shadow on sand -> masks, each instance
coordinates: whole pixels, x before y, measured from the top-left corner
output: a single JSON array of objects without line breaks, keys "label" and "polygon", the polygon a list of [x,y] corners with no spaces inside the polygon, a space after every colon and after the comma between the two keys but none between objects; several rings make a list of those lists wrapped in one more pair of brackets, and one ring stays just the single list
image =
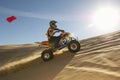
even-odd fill
[{"label": "shadow on sand", "polygon": [[54,59],[51,60],[47,62],[42,61],[40,58],[38,58],[33,61],[26,64],[21,65],[21,67],[19,66],[18,68],[11,70],[14,71],[10,74],[5,75],[0,78],[3,80],[14,80],[12,79],[17,80],[53,80],[62,69],[71,61],[75,54],[73,52],[73,54],[68,51],[66,51],[64,52],[59,54],[55,54],[55,55]]}]

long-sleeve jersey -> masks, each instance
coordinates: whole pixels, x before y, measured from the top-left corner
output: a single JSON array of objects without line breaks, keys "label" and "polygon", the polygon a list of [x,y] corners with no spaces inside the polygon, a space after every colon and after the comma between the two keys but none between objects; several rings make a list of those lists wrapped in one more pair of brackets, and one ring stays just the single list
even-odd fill
[{"label": "long-sleeve jersey", "polygon": [[55,27],[55,28],[50,27],[47,32],[46,34],[49,40],[53,35],[54,37],[55,32],[59,30],[61,30]]}]

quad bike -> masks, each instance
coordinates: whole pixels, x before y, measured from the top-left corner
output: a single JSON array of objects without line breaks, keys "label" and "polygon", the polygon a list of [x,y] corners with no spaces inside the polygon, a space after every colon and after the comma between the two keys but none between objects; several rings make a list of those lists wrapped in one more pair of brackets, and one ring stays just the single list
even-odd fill
[{"label": "quad bike", "polygon": [[59,45],[56,49],[53,45],[52,47],[48,41],[46,41],[41,44],[45,45],[49,45],[49,48],[44,50],[41,54],[41,57],[43,61],[48,61],[54,58],[54,54],[53,53],[58,50],[60,50],[66,47],[68,47],[68,50],[73,53],[75,53],[79,51],[81,46],[80,45],[79,41],[78,40],[74,38],[72,34],[67,32],[62,32],[61,31],[60,38],[59,42],[54,45]]}]

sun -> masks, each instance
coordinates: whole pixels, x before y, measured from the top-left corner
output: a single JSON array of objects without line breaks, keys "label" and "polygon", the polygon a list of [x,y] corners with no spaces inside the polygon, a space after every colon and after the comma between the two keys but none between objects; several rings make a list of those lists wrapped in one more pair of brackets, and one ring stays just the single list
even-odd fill
[{"label": "sun", "polygon": [[94,25],[94,27],[100,30],[108,32],[109,31],[110,31],[114,30],[117,25],[118,25],[119,19],[119,15],[118,10],[114,9],[116,8],[110,7],[105,7],[101,8],[95,11],[92,16],[92,25]]}]

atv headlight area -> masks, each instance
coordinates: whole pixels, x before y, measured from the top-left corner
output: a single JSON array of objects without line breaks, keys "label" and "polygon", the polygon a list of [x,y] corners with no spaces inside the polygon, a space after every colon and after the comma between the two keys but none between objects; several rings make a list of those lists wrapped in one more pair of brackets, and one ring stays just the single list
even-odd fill
[{"label": "atv headlight area", "polygon": [[69,37],[73,37],[73,33],[71,33],[67,36]]}]

